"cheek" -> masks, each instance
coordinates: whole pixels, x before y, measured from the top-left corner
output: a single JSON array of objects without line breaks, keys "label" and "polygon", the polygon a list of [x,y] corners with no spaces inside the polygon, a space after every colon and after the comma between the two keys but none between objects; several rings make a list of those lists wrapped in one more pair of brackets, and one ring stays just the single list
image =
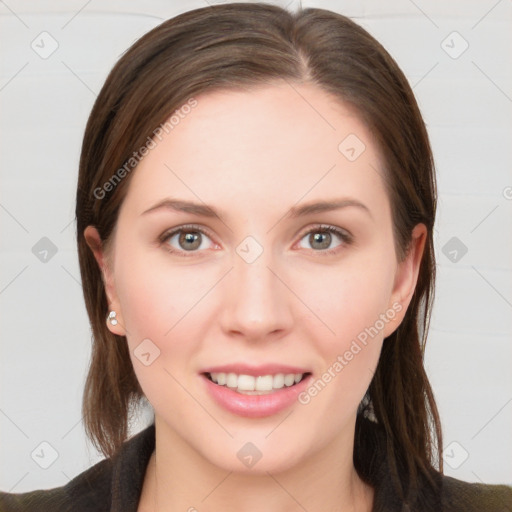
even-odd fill
[{"label": "cheek", "polygon": [[[174,367],[180,366],[186,369],[192,351],[196,348],[193,342],[198,336],[193,334],[194,323],[189,322],[204,286],[192,271],[163,264],[159,261],[151,260],[142,252],[133,251],[130,258],[120,259],[116,264],[116,289],[124,323],[129,350],[136,376],[147,396],[152,396],[152,389],[163,385],[167,387],[173,383],[167,371],[174,374]],[[186,328],[190,329],[184,334],[182,330]],[[187,343],[182,342],[187,338]]]},{"label": "cheek", "polygon": [[194,373],[191,365],[194,361],[194,355],[201,347],[196,307],[204,293],[206,276],[202,275],[203,279],[199,279],[197,271],[181,268],[164,267],[157,265],[138,265],[135,257],[125,267],[121,263],[118,268],[119,283],[117,287],[126,331],[126,336],[134,371],[144,393],[157,411],[180,410],[185,407],[190,407],[190,398],[183,390],[182,385],[188,388],[187,378]]},{"label": "cheek", "polygon": [[303,271],[297,279],[297,292],[316,314],[316,319],[311,317],[311,328],[315,322],[319,328],[324,323],[326,335],[318,336],[319,342],[324,344],[327,351],[331,349],[338,350],[342,349],[362,332],[376,324],[378,329],[382,331],[382,324],[379,320],[382,314],[386,314],[392,291],[394,275],[394,263],[392,259],[379,258],[366,259],[362,257],[352,260],[348,259],[337,269],[328,268],[315,272],[314,279],[311,278],[312,272]]},{"label": "cheek", "polygon": [[357,260],[349,261],[336,272],[331,269],[316,274],[314,281],[305,277],[301,281],[301,295],[307,297],[317,316],[310,316],[302,327],[314,341],[317,351],[322,355],[323,368],[317,368],[318,382],[307,391],[304,402],[315,399],[317,406],[343,415],[347,408],[352,410],[356,408],[369,385],[379,359],[386,326],[396,315],[396,311],[389,306],[394,276],[394,261],[392,257],[371,258],[365,259],[363,254]]},{"label": "cheek", "polygon": [[133,254],[129,259],[119,260],[116,269],[116,287],[126,328],[128,332],[127,337],[135,340],[141,337],[153,337],[157,340],[163,340],[170,337],[176,325],[188,316],[199,302],[205,292],[205,283],[209,282],[208,275],[213,272],[198,265],[194,265],[189,267],[170,264],[163,249],[161,254],[149,256],[143,252]]}]

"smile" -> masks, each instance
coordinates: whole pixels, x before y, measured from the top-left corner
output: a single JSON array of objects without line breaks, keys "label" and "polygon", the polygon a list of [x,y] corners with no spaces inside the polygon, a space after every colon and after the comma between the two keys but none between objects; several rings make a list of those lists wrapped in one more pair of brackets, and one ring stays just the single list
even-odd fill
[{"label": "smile", "polygon": [[206,395],[210,397],[217,406],[234,415],[249,418],[260,418],[272,416],[291,407],[298,402],[298,396],[313,382],[313,376],[311,372],[297,373],[274,373],[249,375],[244,373],[224,372],[215,372],[204,372],[200,374],[205,387]]},{"label": "smile", "polygon": [[205,374],[211,381],[220,386],[224,386],[232,389],[239,393],[250,395],[257,395],[268,394],[285,387],[290,387],[301,382],[304,377],[309,373],[290,373],[288,374],[278,373],[274,375],[267,375],[257,376],[242,374],[218,372],[214,372]]}]

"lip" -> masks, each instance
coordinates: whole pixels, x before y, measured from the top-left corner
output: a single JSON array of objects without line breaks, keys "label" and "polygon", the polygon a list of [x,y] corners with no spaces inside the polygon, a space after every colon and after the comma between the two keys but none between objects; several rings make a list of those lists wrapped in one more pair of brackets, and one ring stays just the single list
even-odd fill
[{"label": "lip", "polygon": [[257,366],[249,365],[242,363],[235,363],[226,365],[206,368],[199,373],[234,373],[238,375],[245,374],[243,375],[258,376],[273,375],[281,373],[286,374],[311,373],[311,370],[302,368],[279,364],[268,364]]},{"label": "lip", "polygon": [[[259,418],[271,416],[280,412],[293,405],[298,399],[298,395],[304,391],[310,384],[313,378],[312,373],[308,374],[299,383],[289,387],[284,387],[271,393],[262,395],[247,395],[239,393],[228,387],[219,385],[210,380],[205,374],[200,374],[207,392],[210,396],[219,406],[233,414],[244,417],[251,418]],[[241,373],[248,375],[263,375],[266,373],[247,373],[247,366]],[[308,373],[300,371],[290,371],[288,373]],[[279,370],[275,373],[286,373]],[[227,367],[222,367],[222,372]],[[265,367],[267,372],[269,367]],[[259,367],[258,372],[262,369]],[[235,371],[231,373],[239,373]]]}]

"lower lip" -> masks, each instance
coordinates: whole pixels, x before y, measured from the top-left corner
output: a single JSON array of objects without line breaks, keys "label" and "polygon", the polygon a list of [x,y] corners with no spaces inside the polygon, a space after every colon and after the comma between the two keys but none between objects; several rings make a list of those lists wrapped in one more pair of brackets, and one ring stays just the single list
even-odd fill
[{"label": "lower lip", "polygon": [[312,377],[311,374],[302,379],[299,383],[289,387],[285,387],[267,394],[261,395],[247,395],[237,392],[230,388],[216,384],[203,374],[201,376],[206,383],[207,390],[215,401],[222,407],[232,413],[243,417],[256,418],[264,417],[273,415],[287,408],[297,401],[298,395],[306,389]]}]

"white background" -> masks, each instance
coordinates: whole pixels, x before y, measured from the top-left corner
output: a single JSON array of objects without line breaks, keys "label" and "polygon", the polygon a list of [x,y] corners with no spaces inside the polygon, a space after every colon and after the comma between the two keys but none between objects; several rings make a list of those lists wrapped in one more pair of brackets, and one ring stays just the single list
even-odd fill
[{"label": "white background", "polygon": [[[87,116],[111,66],[137,38],[166,19],[183,11],[208,5],[203,1],[26,1],[8,0],[0,2],[0,108],[1,174],[0,207],[1,238],[0,291],[1,330],[0,453],[0,489],[15,492],[62,485],[100,458],[86,442],[81,422],[81,396],[90,349],[90,332],[82,297],[75,243],[74,200],[80,147]],[[303,7],[324,7],[352,17],[380,41],[398,62],[412,85],[429,130],[437,166],[440,199],[436,235],[438,282],[435,309],[425,362],[440,409],[444,429],[446,473],[463,480],[512,483],[512,314],[512,173],[512,30],[512,3],[508,0],[436,1],[319,1],[303,1]],[[42,263],[31,250],[42,237],[50,238],[58,252]],[[40,46],[44,30],[59,44],[55,52],[44,60],[31,47],[32,42]],[[445,245],[455,236],[468,252],[455,263],[453,247]],[[51,48],[51,39],[45,39],[45,49]],[[299,4],[291,0],[291,10]]]}]

